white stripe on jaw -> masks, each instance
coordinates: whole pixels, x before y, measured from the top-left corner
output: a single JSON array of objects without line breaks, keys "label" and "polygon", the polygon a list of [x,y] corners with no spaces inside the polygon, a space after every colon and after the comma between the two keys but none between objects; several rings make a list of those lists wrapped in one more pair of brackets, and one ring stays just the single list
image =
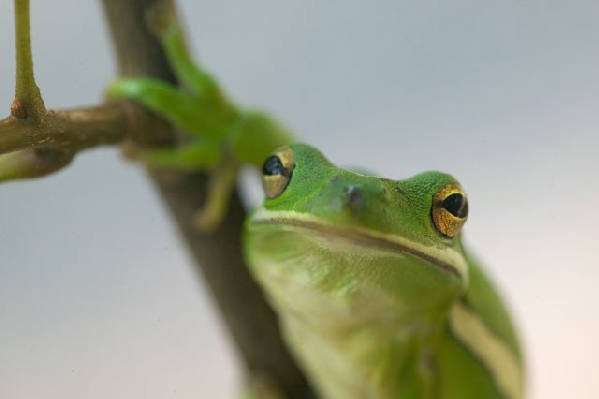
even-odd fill
[{"label": "white stripe on jaw", "polygon": [[[468,266],[462,254],[450,248],[442,248],[427,246],[400,236],[383,233],[378,231],[357,226],[343,226],[345,230],[358,236],[361,236],[397,245],[401,247],[408,248],[415,252],[436,259],[441,263],[452,266],[463,281],[464,287],[468,287]],[[300,223],[313,224],[331,228],[333,230],[340,227],[310,214],[291,211],[272,211],[260,208],[254,212],[251,219],[251,223],[267,224],[269,223],[279,223],[283,224],[287,221],[295,221]]]}]

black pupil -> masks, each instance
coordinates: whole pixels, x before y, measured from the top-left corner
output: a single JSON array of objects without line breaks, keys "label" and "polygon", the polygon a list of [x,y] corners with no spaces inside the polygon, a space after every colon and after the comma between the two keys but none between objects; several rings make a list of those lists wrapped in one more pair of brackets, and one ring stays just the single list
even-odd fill
[{"label": "black pupil", "polygon": [[442,202],[442,206],[453,215],[460,218],[465,218],[468,214],[468,205],[466,200],[462,194],[455,193],[450,195]]},{"label": "black pupil", "polygon": [[263,165],[263,169],[262,170],[264,175],[272,176],[275,175],[284,175],[285,169],[278,156],[273,155],[266,159]]}]

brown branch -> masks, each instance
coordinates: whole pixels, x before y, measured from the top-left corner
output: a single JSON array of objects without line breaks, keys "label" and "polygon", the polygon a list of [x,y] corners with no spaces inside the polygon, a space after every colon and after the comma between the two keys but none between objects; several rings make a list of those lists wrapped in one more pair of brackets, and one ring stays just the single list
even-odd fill
[{"label": "brown branch", "polygon": [[[204,203],[204,193],[198,188],[205,187],[206,180],[204,175],[161,172],[154,171],[150,174],[163,197],[164,202],[170,209],[177,223],[181,234],[187,243],[197,266],[216,299],[222,317],[230,332],[234,342],[249,371],[266,375],[291,399],[304,399],[313,397],[304,377],[295,364],[281,339],[276,316],[267,304],[261,291],[251,278],[245,265],[241,251],[241,234],[245,213],[237,194],[232,200],[226,217],[217,231],[210,234],[201,234],[193,223],[193,215]],[[116,52],[120,75],[126,76],[150,75],[173,83],[175,79],[158,43],[148,30],[145,20],[148,11],[161,0],[102,0]],[[163,7],[167,0],[161,2]]]},{"label": "brown branch", "polygon": [[24,149],[46,147],[56,147],[71,152],[103,145],[117,144],[123,141],[144,118],[134,116],[137,108],[126,102],[116,102],[87,108],[59,111],[48,111],[41,121],[11,117],[0,120],[0,154]]},{"label": "brown branch", "polygon": [[11,116],[0,121],[0,181],[22,178],[31,178],[44,176],[54,172],[69,164],[76,154],[83,150],[99,146],[119,144],[128,139],[147,145],[166,142],[164,124],[155,123],[156,118],[150,116],[136,105],[125,100],[101,105],[78,109],[55,111],[47,111],[37,119],[28,118],[22,119]]}]

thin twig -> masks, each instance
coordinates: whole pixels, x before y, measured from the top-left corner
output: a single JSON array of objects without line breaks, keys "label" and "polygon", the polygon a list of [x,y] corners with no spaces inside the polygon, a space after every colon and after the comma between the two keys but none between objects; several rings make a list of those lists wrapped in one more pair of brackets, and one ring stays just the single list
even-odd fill
[{"label": "thin twig", "polygon": [[16,118],[22,119],[29,118],[33,120],[39,120],[44,116],[46,112],[44,104],[39,88],[35,82],[30,40],[30,23],[29,0],[15,0],[15,34],[16,56],[16,74],[15,97],[11,110],[11,115]]}]

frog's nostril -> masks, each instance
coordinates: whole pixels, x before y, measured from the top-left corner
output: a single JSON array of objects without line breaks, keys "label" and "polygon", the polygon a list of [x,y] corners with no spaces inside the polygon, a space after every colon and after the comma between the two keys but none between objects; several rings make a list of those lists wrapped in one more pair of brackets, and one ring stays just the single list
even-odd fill
[{"label": "frog's nostril", "polygon": [[362,203],[363,198],[363,194],[362,190],[352,185],[347,188],[346,191],[347,200],[347,204],[350,208],[354,208],[358,206]]}]

